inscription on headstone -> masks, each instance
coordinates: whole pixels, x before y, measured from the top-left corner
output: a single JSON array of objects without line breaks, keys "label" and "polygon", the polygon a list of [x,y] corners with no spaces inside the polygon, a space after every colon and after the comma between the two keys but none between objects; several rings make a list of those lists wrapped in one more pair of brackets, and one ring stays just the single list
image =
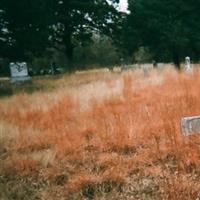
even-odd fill
[{"label": "inscription on headstone", "polygon": [[22,62],[22,63],[17,62],[15,63],[10,63],[11,80],[11,83],[20,82],[22,82],[27,81],[31,79],[29,75],[28,74],[28,70],[26,62]]},{"label": "inscription on headstone", "polygon": [[187,136],[195,134],[200,133],[200,116],[195,116],[191,117],[185,117],[181,119],[181,123],[182,133],[184,136]]},{"label": "inscription on headstone", "polygon": [[185,69],[186,73],[191,74],[192,74],[193,71],[190,60],[190,57],[186,57],[185,60]]}]

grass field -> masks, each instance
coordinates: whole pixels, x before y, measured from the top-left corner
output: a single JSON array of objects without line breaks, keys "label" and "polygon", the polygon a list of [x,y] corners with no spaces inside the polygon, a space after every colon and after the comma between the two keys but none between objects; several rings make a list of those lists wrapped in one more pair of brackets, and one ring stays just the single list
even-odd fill
[{"label": "grass field", "polygon": [[[193,75],[187,75],[171,69],[152,71],[144,76],[143,71],[139,70],[119,73],[108,72],[71,75],[42,79],[37,78],[25,85],[11,86],[8,82],[1,83],[0,94],[0,199],[5,200],[13,199],[18,200],[83,200],[87,199],[102,200],[157,200],[161,199],[172,200],[196,200],[200,198],[200,136],[196,135],[184,138],[181,133],[180,121],[183,116],[200,115],[200,71],[196,69]],[[13,92],[5,94],[9,90]]]}]

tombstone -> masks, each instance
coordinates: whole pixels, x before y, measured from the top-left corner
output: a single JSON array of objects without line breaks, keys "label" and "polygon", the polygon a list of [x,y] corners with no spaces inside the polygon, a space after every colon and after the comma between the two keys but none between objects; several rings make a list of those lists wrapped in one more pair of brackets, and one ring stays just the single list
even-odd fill
[{"label": "tombstone", "polygon": [[124,61],[124,58],[120,58],[121,68],[123,70],[127,70],[127,67]]},{"label": "tombstone", "polygon": [[185,136],[187,136],[195,134],[200,133],[200,116],[195,116],[191,117],[185,117],[181,119],[181,124],[182,134]]},{"label": "tombstone", "polygon": [[11,83],[23,82],[28,81],[31,79],[29,75],[28,74],[28,70],[26,62],[20,62],[22,63],[17,62],[15,63],[10,63],[10,67],[11,79]]},{"label": "tombstone", "polygon": [[192,74],[193,71],[190,60],[190,57],[186,57],[185,60],[185,70],[187,74]]},{"label": "tombstone", "polygon": [[153,61],[153,68],[157,68],[158,66],[157,62],[154,60]]},{"label": "tombstone", "polygon": [[149,77],[150,75],[151,70],[153,69],[153,65],[151,64],[142,64],[141,67],[143,70],[144,77]]},{"label": "tombstone", "polygon": [[161,70],[163,70],[165,67],[165,63],[157,63],[157,68]]}]

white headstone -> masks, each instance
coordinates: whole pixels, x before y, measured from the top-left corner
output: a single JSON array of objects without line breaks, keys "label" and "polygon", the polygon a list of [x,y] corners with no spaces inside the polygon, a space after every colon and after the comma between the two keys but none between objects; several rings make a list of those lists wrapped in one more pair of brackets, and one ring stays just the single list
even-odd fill
[{"label": "white headstone", "polygon": [[200,133],[200,116],[195,116],[191,117],[185,117],[181,119],[181,123],[182,133],[184,136],[188,136],[194,134]]},{"label": "white headstone", "polygon": [[164,69],[165,65],[165,63],[157,63],[157,68],[160,69]]},{"label": "white headstone", "polygon": [[191,74],[192,74],[193,71],[190,60],[190,57],[186,57],[185,60],[185,69],[186,73]]},{"label": "white headstone", "polygon": [[20,82],[22,82],[30,80],[30,76],[28,74],[28,70],[26,62],[20,62],[22,63],[17,62],[15,63],[10,63],[11,80],[11,83]]}]

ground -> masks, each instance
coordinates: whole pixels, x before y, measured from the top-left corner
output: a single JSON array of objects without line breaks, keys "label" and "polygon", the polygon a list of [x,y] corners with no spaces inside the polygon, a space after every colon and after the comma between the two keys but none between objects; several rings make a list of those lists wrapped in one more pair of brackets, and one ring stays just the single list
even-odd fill
[{"label": "ground", "polygon": [[188,75],[183,72],[178,72],[170,67],[170,68],[147,71],[138,70],[115,73],[111,72],[89,72],[71,75],[67,75],[43,78],[34,78],[31,82],[21,85],[12,85],[6,80],[1,80],[0,96],[0,199],[5,200],[39,199],[44,200],[81,200],[85,199],[104,200],[131,200],[149,200],[164,199],[168,200],[187,199],[196,200],[200,198],[200,138],[198,134],[188,137],[184,137],[181,132],[180,121],[183,116],[199,115],[200,111],[200,73],[197,68],[192,75]]}]

